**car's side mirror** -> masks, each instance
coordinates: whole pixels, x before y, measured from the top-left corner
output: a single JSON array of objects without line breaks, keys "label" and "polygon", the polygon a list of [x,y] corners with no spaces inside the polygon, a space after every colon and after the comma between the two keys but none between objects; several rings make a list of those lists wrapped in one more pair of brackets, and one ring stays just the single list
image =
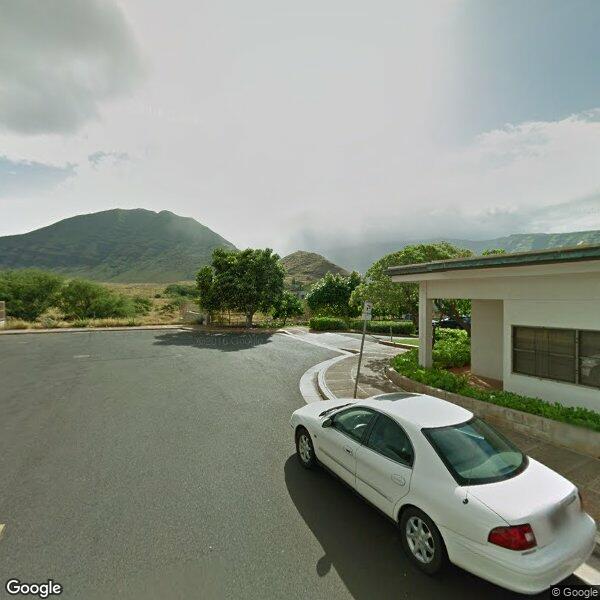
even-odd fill
[{"label": "car's side mirror", "polygon": [[323,429],[324,428],[330,427],[333,425],[333,421],[332,418],[326,418],[322,424]]}]

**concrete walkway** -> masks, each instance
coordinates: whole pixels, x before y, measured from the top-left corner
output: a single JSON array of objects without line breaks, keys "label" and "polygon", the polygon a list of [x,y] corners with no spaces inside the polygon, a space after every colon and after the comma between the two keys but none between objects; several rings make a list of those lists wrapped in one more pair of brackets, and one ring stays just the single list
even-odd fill
[{"label": "concrete walkway", "polygon": [[[520,434],[504,427],[501,431],[518,446],[523,452],[558,472],[578,486],[583,495],[586,510],[600,525],[600,460]],[[329,397],[352,398],[356,376],[358,360],[357,353],[360,347],[360,337],[334,333],[310,333],[304,328],[288,329],[289,333],[308,342],[345,352],[347,356],[325,363],[318,379],[321,394]],[[403,350],[379,344],[377,339],[368,335],[365,345],[357,396],[361,398],[402,390],[387,378],[385,371],[390,359]],[[597,543],[596,552],[600,554],[600,547]]]}]

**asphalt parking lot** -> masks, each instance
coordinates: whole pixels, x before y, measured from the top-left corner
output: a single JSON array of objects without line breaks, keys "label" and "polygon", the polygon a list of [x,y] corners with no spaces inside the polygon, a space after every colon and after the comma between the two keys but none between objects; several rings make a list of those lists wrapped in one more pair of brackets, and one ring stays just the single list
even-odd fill
[{"label": "asphalt parking lot", "polygon": [[304,404],[297,385],[305,369],[336,354],[280,334],[213,335],[173,330],[163,331],[65,333],[0,336],[0,523],[7,525],[0,543],[2,586],[9,577],[36,583],[52,578],[64,587],[63,599],[146,598],[412,598],[517,597],[452,567],[440,579],[432,579],[413,569],[401,554],[395,526],[324,471],[306,472],[296,462],[289,421],[291,411]]}]

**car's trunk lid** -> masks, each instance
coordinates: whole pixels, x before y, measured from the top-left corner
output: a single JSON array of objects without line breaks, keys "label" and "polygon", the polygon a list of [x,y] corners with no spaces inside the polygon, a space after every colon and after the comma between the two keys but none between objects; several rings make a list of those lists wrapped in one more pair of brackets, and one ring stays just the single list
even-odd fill
[{"label": "car's trunk lid", "polygon": [[568,524],[571,519],[576,517],[582,512],[576,489],[569,481],[533,459],[529,459],[529,463],[526,469],[515,477],[495,483],[471,486],[469,492],[486,505],[510,525],[531,524],[539,548],[552,542]]}]

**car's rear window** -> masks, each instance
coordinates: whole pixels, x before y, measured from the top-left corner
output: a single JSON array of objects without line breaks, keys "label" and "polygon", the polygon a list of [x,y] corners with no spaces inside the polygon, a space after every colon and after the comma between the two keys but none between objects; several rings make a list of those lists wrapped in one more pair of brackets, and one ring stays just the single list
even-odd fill
[{"label": "car's rear window", "polygon": [[469,421],[461,424],[443,427],[423,429],[423,432],[455,479],[461,485],[473,485],[496,482],[515,476],[527,466],[527,457],[505,437],[485,422],[477,418],[473,418]]}]

